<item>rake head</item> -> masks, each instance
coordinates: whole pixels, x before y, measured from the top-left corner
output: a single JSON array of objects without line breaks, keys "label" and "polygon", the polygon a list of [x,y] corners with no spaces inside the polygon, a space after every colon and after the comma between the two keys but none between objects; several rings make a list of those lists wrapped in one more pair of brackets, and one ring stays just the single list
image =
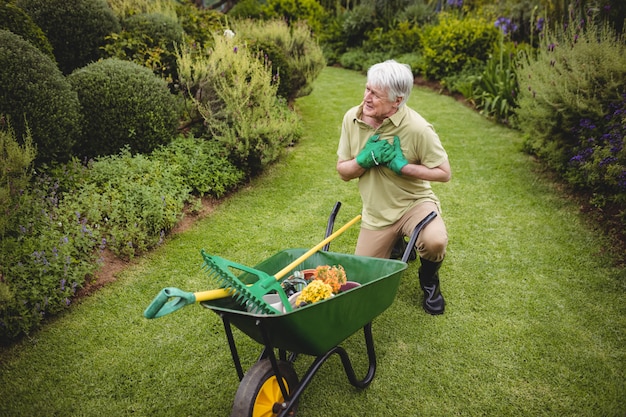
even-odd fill
[{"label": "rake head", "polygon": [[[232,297],[238,302],[246,307],[250,312],[260,314],[277,314],[282,313],[273,307],[264,300],[263,296],[274,291],[279,295],[287,311],[291,310],[290,304],[284,290],[277,279],[262,271],[251,268],[245,266],[214,255],[211,255],[202,250],[201,251],[204,261],[202,268],[207,272],[208,276],[216,281],[220,287],[232,293]],[[233,271],[245,272],[258,278],[253,284],[247,284],[241,281]]]}]

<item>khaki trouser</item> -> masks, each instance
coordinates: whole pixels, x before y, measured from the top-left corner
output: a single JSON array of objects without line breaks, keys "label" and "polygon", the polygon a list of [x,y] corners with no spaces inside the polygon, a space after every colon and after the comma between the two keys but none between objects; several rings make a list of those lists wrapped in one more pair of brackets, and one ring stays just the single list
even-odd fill
[{"label": "khaki trouser", "polygon": [[361,256],[367,256],[381,258],[389,258],[394,244],[401,235],[410,236],[418,223],[432,211],[436,211],[438,215],[422,230],[416,242],[416,249],[420,258],[424,258],[433,262],[439,262],[444,260],[448,238],[446,228],[437,205],[432,202],[425,202],[418,205],[407,212],[394,224],[383,230],[372,230],[361,228],[357,242],[355,254]]}]

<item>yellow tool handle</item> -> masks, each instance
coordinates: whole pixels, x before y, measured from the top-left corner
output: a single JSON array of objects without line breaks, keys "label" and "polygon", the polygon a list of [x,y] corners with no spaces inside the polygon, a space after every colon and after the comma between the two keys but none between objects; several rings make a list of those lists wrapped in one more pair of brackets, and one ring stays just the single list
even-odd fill
[{"label": "yellow tool handle", "polygon": [[[357,216],[305,253],[274,275],[277,280],[281,278],[301,263],[318,251],[325,245],[344,232],[350,227],[361,219],[361,215],[357,215]],[[207,301],[226,297],[232,294],[233,290],[217,289],[215,290],[211,290],[196,292],[194,294],[196,302]]]}]

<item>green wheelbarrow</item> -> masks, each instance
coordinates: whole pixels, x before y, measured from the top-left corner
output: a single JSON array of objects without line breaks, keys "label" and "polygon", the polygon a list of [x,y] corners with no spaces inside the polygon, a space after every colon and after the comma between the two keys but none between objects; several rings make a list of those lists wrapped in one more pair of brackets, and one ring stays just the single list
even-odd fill
[{"label": "green wheelbarrow", "polygon": [[[214,312],[221,318],[240,384],[235,396],[231,417],[292,416],[296,414],[298,400],[324,362],[335,354],[339,356],[350,383],[357,388],[366,388],[374,378],[376,367],[376,357],[371,326],[374,319],[388,308],[394,301],[410,251],[409,246],[402,260],[380,259],[330,252],[327,245],[323,250],[310,255],[291,272],[313,269],[320,265],[342,265],[348,279],[361,284],[327,299],[279,314],[268,314],[253,312],[232,296],[200,301],[201,306]],[[361,329],[363,329],[369,365],[365,376],[361,379],[357,377],[347,352],[340,344]],[[263,346],[259,360],[244,373],[235,341],[232,325]],[[277,253],[253,268],[270,274],[294,263],[306,253],[306,249],[288,249]],[[312,357],[312,362],[303,376],[299,378],[294,368],[294,362],[301,354]],[[409,244],[414,244],[418,234],[435,215],[434,211],[416,227]],[[252,283],[257,277],[253,273],[248,276],[244,273],[240,278],[243,282]],[[328,236],[333,221],[329,220]],[[336,215],[337,205],[332,212]]]}]

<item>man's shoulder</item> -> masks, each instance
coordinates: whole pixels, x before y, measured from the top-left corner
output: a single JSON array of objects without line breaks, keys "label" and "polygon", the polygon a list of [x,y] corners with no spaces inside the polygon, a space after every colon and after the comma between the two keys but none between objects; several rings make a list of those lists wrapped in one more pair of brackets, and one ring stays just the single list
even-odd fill
[{"label": "man's shoulder", "polygon": [[419,122],[420,124],[429,125],[431,124],[419,113],[414,109],[410,107],[405,105],[406,111],[406,116],[410,118],[411,120],[415,122]]}]

